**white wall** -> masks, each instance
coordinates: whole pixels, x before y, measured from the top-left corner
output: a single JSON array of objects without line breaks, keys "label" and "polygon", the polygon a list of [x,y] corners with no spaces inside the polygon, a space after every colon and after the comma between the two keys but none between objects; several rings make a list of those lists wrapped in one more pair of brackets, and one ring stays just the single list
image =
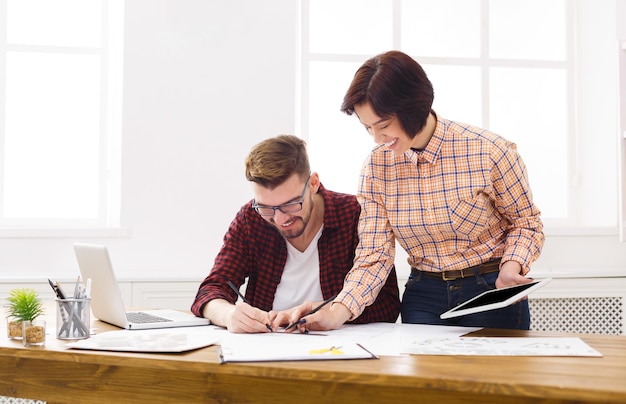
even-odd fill
[{"label": "white wall", "polygon": [[210,1],[202,0],[128,0],[125,12],[125,37],[121,221],[130,231],[130,237],[80,238],[0,238],[0,277],[5,278],[72,278],[79,274],[71,244],[76,241],[108,244],[118,277],[143,277],[204,278],[211,266],[228,225],[237,209],[251,197],[250,187],[244,176],[243,161],[250,148],[262,139],[282,133],[294,133],[297,18],[297,2],[290,0],[251,1],[247,0]]}]

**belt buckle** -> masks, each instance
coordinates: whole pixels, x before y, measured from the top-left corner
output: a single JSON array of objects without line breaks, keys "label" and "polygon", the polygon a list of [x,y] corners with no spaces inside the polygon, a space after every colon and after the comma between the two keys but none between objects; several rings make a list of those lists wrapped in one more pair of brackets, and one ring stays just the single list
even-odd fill
[{"label": "belt buckle", "polygon": [[457,279],[459,277],[448,277],[447,274],[448,271],[443,271],[442,274],[442,280],[447,281],[449,281]]}]

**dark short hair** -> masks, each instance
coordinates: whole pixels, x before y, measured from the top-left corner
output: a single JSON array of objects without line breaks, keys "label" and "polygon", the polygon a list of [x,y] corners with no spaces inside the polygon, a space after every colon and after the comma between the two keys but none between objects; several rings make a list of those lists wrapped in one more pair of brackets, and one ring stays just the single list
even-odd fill
[{"label": "dark short hair", "polygon": [[343,99],[341,111],[349,115],[353,115],[355,106],[365,103],[369,103],[376,114],[383,119],[395,115],[409,138],[414,138],[424,127],[432,106],[434,95],[433,87],[422,67],[411,57],[400,51],[389,51],[373,57],[366,61],[357,71]]},{"label": "dark short hair", "polygon": [[295,173],[301,176],[302,179],[306,179],[310,174],[310,166],[306,146],[306,142],[298,137],[291,135],[280,135],[275,137],[267,139],[254,146],[251,150],[245,161],[245,174],[248,181],[254,182],[269,189],[273,189],[280,185]]}]

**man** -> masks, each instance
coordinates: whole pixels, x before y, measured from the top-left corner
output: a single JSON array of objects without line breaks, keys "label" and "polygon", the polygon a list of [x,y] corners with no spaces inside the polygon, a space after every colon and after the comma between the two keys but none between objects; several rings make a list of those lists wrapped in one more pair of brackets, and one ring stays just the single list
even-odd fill
[{"label": "man", "polygon": [[[311,173],[304,140],[294,136],[283,135],[262,141],[252,149],[246,160],[246,178],[251,182],[254,198],[240,209],[225,235],[224,242],[210,273],[201,284],[191,309],[195,315],[208,318],[214,324],[226,327],[229,331],[238,333],[269,332],[283,325],[293,309],[304,302],[312,306],[334,296],[342,289],[345,276],[353,265],[354,252],[358,242],[357,230],[360,208],[355,196],[328,191],[323,187],[317,173]],[[390,274],[377,299],[355,319],[353,323],[382,322],[395,322],[398,316],[400,305],[395,268]],[[237,304],[237,290],[247,279],[245,301]]]}]

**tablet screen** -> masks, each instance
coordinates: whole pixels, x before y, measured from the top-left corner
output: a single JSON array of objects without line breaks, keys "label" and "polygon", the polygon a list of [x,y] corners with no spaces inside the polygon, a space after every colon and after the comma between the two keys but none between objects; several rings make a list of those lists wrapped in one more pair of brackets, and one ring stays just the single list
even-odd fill
[{"label": "tablet screen", "polygon": [[447,311],[439,317],[443,319],[485,311],[504,307],[514,303],[521,299],[525,296],[549,282],[551,278],[547,278],[542,280],[536,280],[526,284],[522,284],[504,288],[487,291]]},{"label": "tablet screen", "polygon": [[531,283],[513,286],[508,288],[496,289],[489,291],[480,295],[474,299],[466,302],[456,307],[455,309],[466,309],[505,301],[522,291],[534,286],[537,282],[531,282]]}]

